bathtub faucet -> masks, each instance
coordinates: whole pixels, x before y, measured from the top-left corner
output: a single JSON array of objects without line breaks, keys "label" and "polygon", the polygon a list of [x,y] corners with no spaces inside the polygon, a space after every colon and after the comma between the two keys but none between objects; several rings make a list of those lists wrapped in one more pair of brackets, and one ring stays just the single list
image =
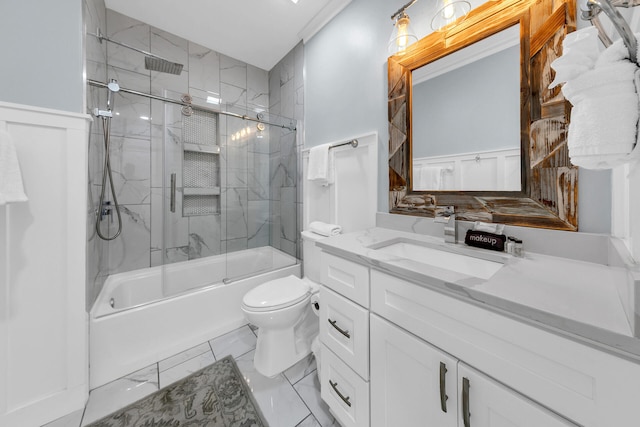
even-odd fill
[{"label": "bathtub faucet", "polygon": [[444,238],[445,242],[450,243],[457,243],[457,233],[456,220],[455,207],[452,205],[448,206],[436,207],[435,211],[435,215],[434,222],[444,224]]}]

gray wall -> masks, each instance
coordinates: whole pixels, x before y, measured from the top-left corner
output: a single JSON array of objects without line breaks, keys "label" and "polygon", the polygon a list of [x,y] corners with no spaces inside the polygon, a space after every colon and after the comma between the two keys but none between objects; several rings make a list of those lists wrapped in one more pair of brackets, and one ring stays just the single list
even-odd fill
[{"label": "gray wall", "polygon": [[0,59],[2,63],[2,81],[0,85],[0,100],[9,102],[81,113],[83,109],[84,101],[82,38],[83,33],[81,0],[0,0]]},{"label": "gray wall", "polygon": [[415,158],[449,155],[520,147],[520,53],[519,46],[514,46],[422,82],[413,86],[412,110],[413,118],[413,154]]},{"label": "gray wall", "polygon": [[[379,136],[378,210],[382,212],[388,212],[388,180],[387,67],[387,43],[392,29],[391,14],[404,4],[404,0],[355,0],[305,45],[305,143],[307,147],[376,130]],[[581,170],[579,190],[579,230],[584,232],[609,233],[611,228],[611,175],[609,171],[602,172]],[[415,29],[419,38],[424,36],[429,24],[430,2],[418,2],[408,11]]]}]

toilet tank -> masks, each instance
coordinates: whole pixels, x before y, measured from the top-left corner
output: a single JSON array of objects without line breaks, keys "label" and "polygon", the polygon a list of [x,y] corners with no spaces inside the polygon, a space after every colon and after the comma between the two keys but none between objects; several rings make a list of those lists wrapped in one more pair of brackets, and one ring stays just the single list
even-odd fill
[{"label": "toilet tank", "polygon": [[321,249],[315,245],[316,241],[326,238],[326,237],[307,230],[301,232],[303,243],[303,273],[305,277],[317,283],[320,283],[320,255]]}]

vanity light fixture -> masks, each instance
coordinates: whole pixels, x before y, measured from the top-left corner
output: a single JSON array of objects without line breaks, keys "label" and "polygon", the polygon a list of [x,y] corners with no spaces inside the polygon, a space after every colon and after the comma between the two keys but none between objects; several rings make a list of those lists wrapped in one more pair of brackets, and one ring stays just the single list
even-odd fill
[{"label": "vanity light fixture", "polygon": [[434,31],[442,31],[450,28],[455,23],[459,23],[466,18],[471,8],[471,6],[469,2],[465,0],[438,0],[436,13],[432,19],[431,26]]},{"label": "vanity light fixture", "polygon": [[[406,12],[408,8],[417,2],[417,0],[411,0],[395,12],[391,17],[394,22],[394,27],[388,45],[389,55],[403,54],[407,47],[418,40],[416,35],[410,25],[410,19]],[[470,11],[471,7],[470,3],[466,0],[437,0],[436,13],[432,19],[431,24],[432,29],[436,31],[442,31],[450,28],[455,24],[460,23],[467,15]]]},{"label": "vanity light fixture", "polygon": [[390,18],[394,21],[394,28],[388,43],[389,55],[403,54],[407,47],[418,40],[416,35],[410,25],[410,17],[404,12],[418,0],[411,0],[395,12]]}]

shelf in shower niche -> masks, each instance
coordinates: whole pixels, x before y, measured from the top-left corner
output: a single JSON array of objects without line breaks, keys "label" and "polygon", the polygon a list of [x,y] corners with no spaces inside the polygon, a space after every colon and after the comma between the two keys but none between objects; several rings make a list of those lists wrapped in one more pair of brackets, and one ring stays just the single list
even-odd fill
[{"label": "shelf in shower niche", "polygon": [[215,196],[220,195],[220,187],[204,188],[190,188],[186,187],[182,189],[185,196],[194,196],[198,195],[203,196]]},{"label": "shelf in shower niche", "polygon": [[220,154],[220,146],[216,145],[203,145],[199,144],[183,143],[183,150],[189,152],[199,152],[213,154]]}]

